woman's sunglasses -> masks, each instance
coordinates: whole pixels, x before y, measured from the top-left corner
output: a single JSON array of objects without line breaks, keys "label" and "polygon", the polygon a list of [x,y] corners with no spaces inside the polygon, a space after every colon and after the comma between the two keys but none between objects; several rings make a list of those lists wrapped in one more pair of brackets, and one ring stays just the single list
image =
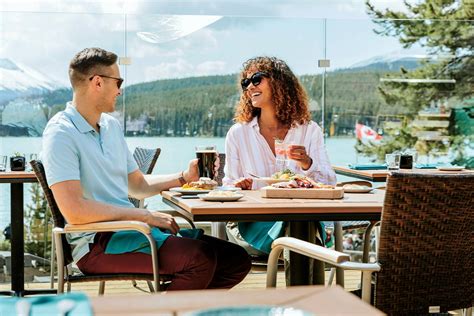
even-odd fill
[{"label": "woman's sunglasses", "polygon": [[269,77],[269,75],[267,73],[263,72],[256,72],[249,78],[245,78],[241,80],[241,86],[243,91],[246,91],[251,82],[254,86],[258,86],[261,82],[264,76],[265,77]]}]

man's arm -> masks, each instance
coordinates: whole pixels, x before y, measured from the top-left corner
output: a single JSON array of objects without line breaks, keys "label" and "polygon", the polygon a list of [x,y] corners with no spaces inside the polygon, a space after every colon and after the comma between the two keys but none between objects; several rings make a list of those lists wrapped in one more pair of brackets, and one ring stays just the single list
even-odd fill
[{"label": "man's arm", "polygon": [[173,217],[167,214],[156,212],[151,213],[145,209],[134,209],[116,206],[91,200],[84,199],[81,186],[79,180],[71,180],[57,183],[51,186],[52,192],[60,210],[68,223],[73,224],[85,224],[97,222],[129,220],[134,220],[144,222],[152,226],[170,230],[174,234],[178,233],[179,227]]},{"label": "man's arm", "polygon": [[[144,175],[140,170],[136,170],[128,175],[128,185],[129,195],[139,199],[141,199],[159,194],[162,191],[167,190],[172,187],[178,187],[182,185],[178,178],[181,177],[181,173],[166,175]],[[198,159],[190,160],[188,170],[183,172],[184,182],[190,182],[199,180]]]}]

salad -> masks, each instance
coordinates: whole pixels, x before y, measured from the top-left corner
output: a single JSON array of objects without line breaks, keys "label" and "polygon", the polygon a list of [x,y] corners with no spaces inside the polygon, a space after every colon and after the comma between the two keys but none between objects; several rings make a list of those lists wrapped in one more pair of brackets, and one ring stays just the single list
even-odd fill
[{"label": "salad", "polygon": [[281,171],[275,173],[270,177],[274,179],[284,180],[288,180],[297,175],[292,171],[289,169],[283,169],[285,170]]}]

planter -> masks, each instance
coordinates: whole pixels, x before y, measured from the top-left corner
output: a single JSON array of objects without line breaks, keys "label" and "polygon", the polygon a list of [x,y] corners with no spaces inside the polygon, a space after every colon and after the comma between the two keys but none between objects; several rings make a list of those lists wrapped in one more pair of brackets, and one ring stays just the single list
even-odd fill
[{"label": "planter", "polygon": [[25,171],[26,164],[25,161],[25,157],[21,156],[16,156],[14,157],[10,157],[10,167],[11,171]]}]

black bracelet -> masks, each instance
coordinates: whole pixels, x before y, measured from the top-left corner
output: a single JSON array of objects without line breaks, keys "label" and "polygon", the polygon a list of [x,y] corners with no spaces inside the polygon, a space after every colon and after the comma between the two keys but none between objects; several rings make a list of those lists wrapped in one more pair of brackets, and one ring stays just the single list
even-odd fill
[{"label": "black bracelet", "polygon": [[181,186],[182,186],[187,183],[185,179],[184,178],[184,171],[181,171],[180,175],[178,179],[179,183],[180,181]]}]

